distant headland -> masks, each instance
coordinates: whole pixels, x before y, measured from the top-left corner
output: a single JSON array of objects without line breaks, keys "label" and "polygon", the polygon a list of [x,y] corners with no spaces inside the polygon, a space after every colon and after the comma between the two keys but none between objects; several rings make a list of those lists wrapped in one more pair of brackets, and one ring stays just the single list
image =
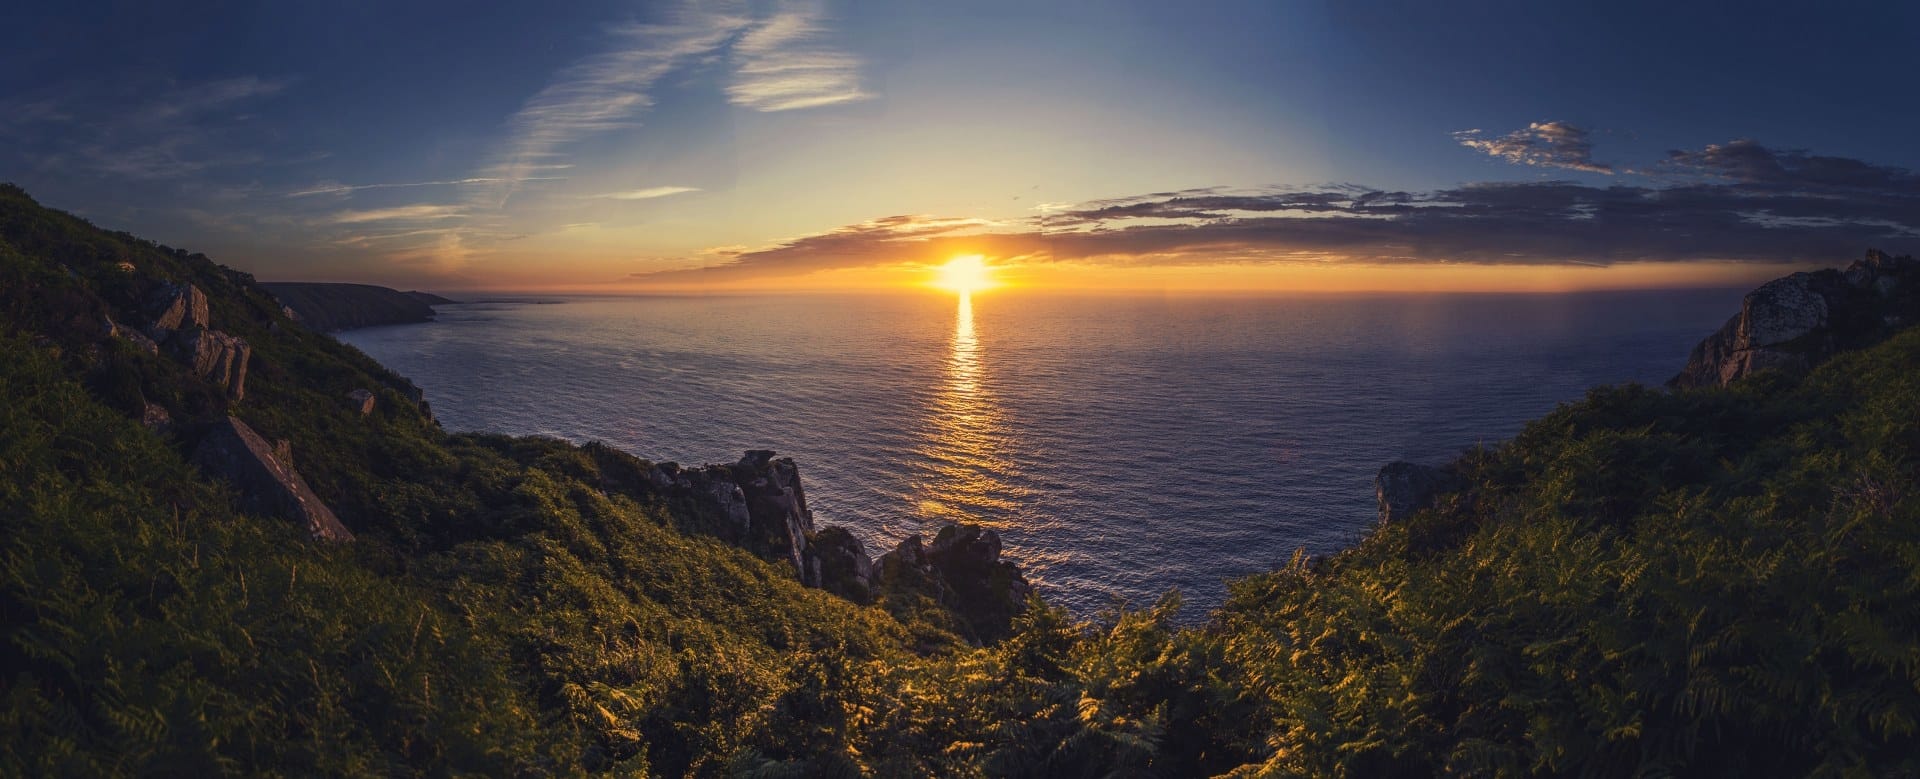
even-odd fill
[{"label": "distant headland", "polygon": [[348,283],[286,282],[264,282],[259,285],[264,288],[296,317],[311,329],[330,332],[385,325],[431,322],[436,314],[433,306],[459,302],[438,295],[419,291],[401,291],[373,285]]}]

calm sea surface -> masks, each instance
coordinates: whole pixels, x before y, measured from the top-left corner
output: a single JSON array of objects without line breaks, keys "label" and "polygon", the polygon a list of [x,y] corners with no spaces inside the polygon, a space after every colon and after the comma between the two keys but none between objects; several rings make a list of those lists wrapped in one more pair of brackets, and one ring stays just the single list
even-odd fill
[{"label": "calm sea surface", "polygon": [[1049,297],[1011,291],[955,296],[526,298],[442,306],[438,322],[345,332],[345,340],[422,385],[445,427],[607,442],[655,461],[730,462],[752,447],[797,457],[818,522],[852,527],[875,556],[906,536],[962,518],[999,528],[1009,552],[1055,601],[1086,615],[1119,599],[1144,606],[1171,587],[1186,594],[1190,617],[1219,604],[1227,578],[1279,567],[1299,546],[1320,554],[1352,543],[1378,520],[1370,480],[1391,459],[1441,463],[1465,447],[1510,437],[1526,422],[1602,383],[1662,382],[1681,367],[1689,349],[1737,309],[1740,291],[1217,299],[1185,297]]}]

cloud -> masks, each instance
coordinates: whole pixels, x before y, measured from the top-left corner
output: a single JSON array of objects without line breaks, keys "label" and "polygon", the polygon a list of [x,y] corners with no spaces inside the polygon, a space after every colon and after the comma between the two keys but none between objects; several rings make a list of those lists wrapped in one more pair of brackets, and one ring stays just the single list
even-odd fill
[{"label": "cloud", "polygon": [[651,199],[686,193],[699,192],[699,188],[680,186],[657,186],[655,187],[593,195],[587,196],[591,198],[622,200],[638,200]]},{"label": "cloud", "polygon": [[508,120],[509,138],[485,177],[506,182],[488,194],[496,208],[512,195],[513,183],[528,178],[533,172],[554,164],[567,146],[590,135],[632,125],[638,115],[653,104],[650,94],[655,83],[679,66],[716,51],[751,22],[746,17],[693,4],[671,8],[659,23],[623,25],[610,30],[611,49],[577,62],[558,73],[549,84],[533,96]]},{"label": "cloud", "polygon": [[483,177],[504,181],[488,195],[496,208],[512,196],[514,183],[529,179],[532,173],[556,166],[570,145],[595,134],[635,126],[640,115],[653,106],[652,89],[667,74],[730,54],[736,71],[727,92],[732,103],[768,112],[834,105],[872,96],[859,88],[860,59],[824,44],[824,15],[818,3],[783,2],[770,14],[756,18],[736,3],[685,3],[668,9],[657,23],[619,25],[609,30],[610,48],[563,69],[508,121],[509,137]]},{"label": "cloud", "polygon": [[1754,187],[1812,192],[1869,193],[1898,197],[1920,197],[1920,175],[1901,168],[1872,164],[1854,159],[1817,155],[1798,149],[1775,150],[1749,139],[1739,139],[1724,144],[1710,145],[1699,151],[1670,151],[1666,160],[1655,172],[1685,175],[1700,175],[1739,182]]},{"label": "cloud", "polygon": [[735,60],[734,82],[726,90],[732,104],[769,112],[821,107],[873,98],[860,84],[861,59],[825,44],[824,8],[817,2],[789,2],[776,13],[747,30],[732,49]]},{"label": "cloud", "polygon": [[135,180],[177,179],[215,168],[251,165],[266,161],[246,130],[247,119],[239,110],[246,104],[280,94],[288,82],[252,76],[243,76],[184,85],[150,80],[105,86],[64,84],[42,98],[0,102],[0,139],[18,156],[36,168],[55,173],[71,173]]},{"label": "cloud", "polygon": [[201,83],[170,91],[134,113],[143,122],[160,122],[183,117],[191,117],[247,100],[279,94],[287,85],[286,81],[265,79],[255,76],[238,77]]},{"label": "cloud", "polygon": [[417,204],[382,209],[346,211],[335,214],[329,219],[331,223],[345,225],[392,221],[431,221],[458,218],[464,216],[466,211],[463,206],[427,204]]},{"label": "cloud", "polygon": [[[305,189],[287,193],[284,197],[293,198],[320,195],[342,195],[364,190],[442,186],[505,183],[506,179],[486,177],[453,180],[349,185],[336,182],[324,182]],[[568,180],[564,177],[527,177],[518,181],[557,181]]]},{"label": "cloud", "polygon": [[1614,174],[1613,166],[1593,161],[1589,130],[1565,122],[1549,121],[1532,123],[1527,128],[1492,138],[1485,137],[1483,131],[1476,129],[1453,133],[1453,137],[1464,146],[1510,162],[1534,166],[1562,168],[1595,173]]},{"label": "cloud", "polygon": [[1316,263],[1613,264],[1627,262],[1747,261],[1833,261],[1872,246],[1899,252],[1920,250],[1920,185],[1912,171],[1801,152],[1765,154],[1731,144],[1669,156],[1670,177],[1655,186],[1592,186],[1569,181],[1483,183],[1423,192],[1380,190],[1353,185],[1255,190],[1195,189],[1067,205],[1051,204],[1038,215],[1011,225],[970,219],[899,216],[865,222],[752,250],[734,251],[708,267],[635,275],[647,282],[699,283],[797,275],[824,270],[936,261],[958,253],[984,253],[1006,261],[1091,263],[1115,266]]}]

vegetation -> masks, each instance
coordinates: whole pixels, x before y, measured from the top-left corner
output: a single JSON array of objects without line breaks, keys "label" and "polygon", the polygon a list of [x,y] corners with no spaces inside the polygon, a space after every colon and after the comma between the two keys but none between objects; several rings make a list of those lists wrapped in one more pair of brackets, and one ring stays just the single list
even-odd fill
[{"label": "vegetation", "polygon": [[[702,519],[622,490],[634,466],[603,447],[443,432],[409,401],[410,384],[333,339],[292,326],[245,275],[38,207],[17,189],[0,192],[0,506],[0,775],[267,774],[1168,776],[1913,775],[1920,765],[1920,330],[1835,359],[1809,374],[1761,374],[1727,389],[1602,388],[1532,424],[1512,442],[1461,457],[1462,489],[1342,553],[1233,583],[1230,603],[1197,625],[1177,623],[1178,597],[1082,622],[1035,599],[1004,640],[979,648],[954,639],[954,617],[928,598],[885,597],[866,607],[796,584],[790,572],[696,531]],[[288,522],[238,514],[230,489],[187,464],[197,422],[231,410],[270,438],[291,440],[297,467],[360,537],[350,545],[315,544]],[[209,293],[215,321],[254,345],[247,400],[233,405],[177,365],[105,335],[99,322],[138,307],[138,278],[190,281]],[[147,401],[168,408],[176,423],[159,432],[136,421]],[[357,387],[380,395],[375,414],[362,418],[342,398]]]}]

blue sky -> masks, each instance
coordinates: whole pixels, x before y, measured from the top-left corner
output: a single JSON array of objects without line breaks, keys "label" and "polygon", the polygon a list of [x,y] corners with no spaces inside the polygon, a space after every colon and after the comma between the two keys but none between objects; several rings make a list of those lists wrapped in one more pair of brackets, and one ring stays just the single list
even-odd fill
[{"label": "blue sky", "polygon": [[1842,262],[1870,245],[1909,251],[1920,234],[1920,146],[1912,142],[1920,69],[1903,45],[1920,33],[1920,11],[1900,3],[1689,8],[1667,3],[1204,2],[1200,3],[821,2],[737,3],[70,3],[14,9],[0,35],[0,175],[52,205],[276,279],[352,279],[449,288],[560,283],[580,288],[776,279],[936,261],[954,251],[980,251],[1005,264],[1143,267],[1448,264],[1537,266],[1746,261]]}]

